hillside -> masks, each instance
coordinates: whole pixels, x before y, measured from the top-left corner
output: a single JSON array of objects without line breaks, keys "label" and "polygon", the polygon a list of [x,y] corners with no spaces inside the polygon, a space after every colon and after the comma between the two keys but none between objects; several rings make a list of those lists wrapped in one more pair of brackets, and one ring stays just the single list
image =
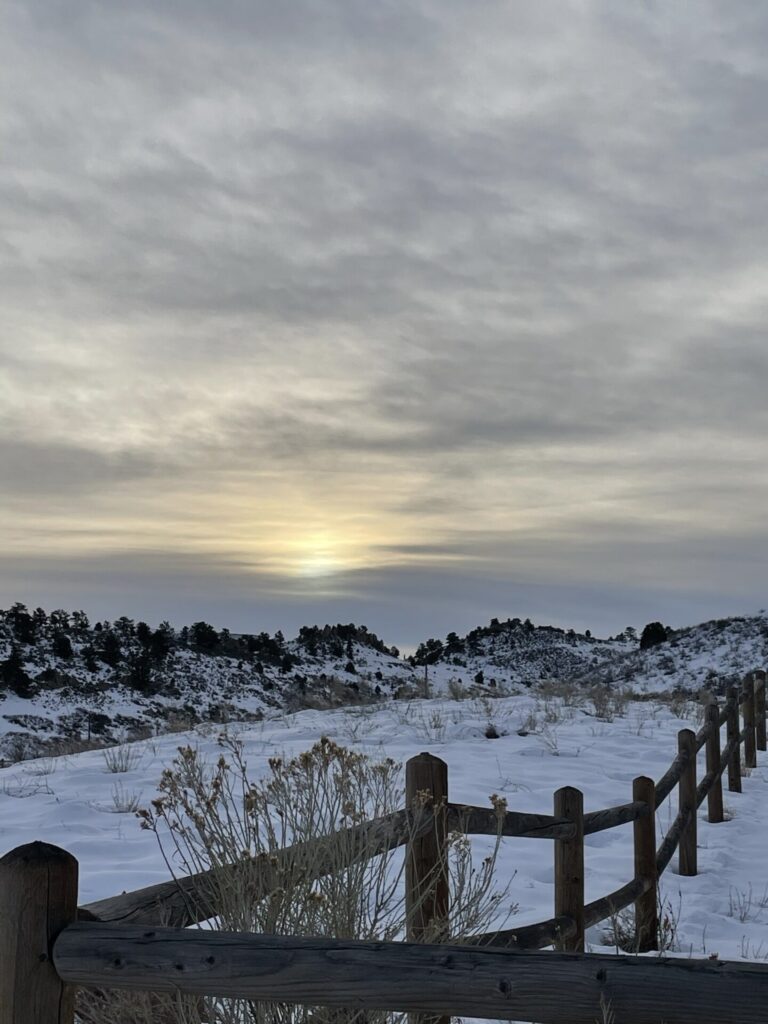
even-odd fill
[{"label": "hillside", "polygon": [[757,667],[768,661],[768,619],[765,615],[719,620],[668,633],[660,645],[642,651],[633,628],[609,640],[515,618],[480,625],[462,637],[452,632],[444,640],[428,639],[407,659],[361,624],[306,626],[290,641],[280,633],[232,634],[201,621],[178,630],[163,622],[156,629],[127,618],[91,623],[83,612],[29,610],[19,603],[0,613],[0,759],[16,761],[44,752],[75,748],[92,740],[115,741],[189,727],[200,721],[253,720],[283,712],[389,700],[393,697],[516,693],[542,680],[573,680],[587,685],[602,684],[645,692],[675,689],[723,688],[739,679],[745,665]]},{"label": "hillside", "polygon": [[462,637],[452,632],[445,641],[429,640],[417,649],[414,660],[418,665],[427,666],[429,676],[439,691],[451,679],[465,684],[476,683],[503,687],[529,684],[544,679],[569,679],[583,674],[636,648],[637,641],[632,634],[606,640],[552,626],[536,626],[528,619],[511,618],[503,622],[493,618],[489,625],[475,628]]},{"label": "hillside", "polygon": [[611,659],[592,666],[588,672],[576,674],[576,679],[616,686],[624,686],[640,692],[654,692],[672,689],[696,690],[705,687],[720,694],[729,686],[739,683],[746,669],[763,668],[768,661],[768,615],[762,611],[756,615],[713,620],[671,632],[665,642],[645,650],[634,649],[619,653]]},{"label": "hillside", "polygon": [[413,669],[364,627],[348,625],[303,628],[295,639],[287,642],[281,634],[233,635],[201,621],[177,631],[165,622],[155,629],[127,618],[91,624],[83,613],[31,611],[18,604],[0,614],[0,757],[17,760],[57,745],[62,738],[70,745],[96,738],[138,737],[191,725],[202,720],[259,719],[266,714],[303,707],[330,707],[391,694],[412,678]]}]

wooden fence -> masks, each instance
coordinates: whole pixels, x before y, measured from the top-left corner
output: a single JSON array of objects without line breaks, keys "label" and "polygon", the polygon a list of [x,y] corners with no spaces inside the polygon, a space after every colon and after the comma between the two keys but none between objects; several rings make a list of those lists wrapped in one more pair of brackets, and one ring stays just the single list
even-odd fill
[{"label": "wooden fence", "polygon": [[[350,862],[406,845],[406,901],[409,942],[369,942],[184,930],[217,914],[210,872],[153,886],[77,908],[78,863],[67,852],[40,842],[21,847],[0,859],[0,1024],[73,1024],[75,986],[183,993],[365,1010],[389,1010],[441,1017],[456,1015],[557,1024],[590,1024],[613,1017],[617,1024],[716,1024],[736,1020],[748,1024],[768,1019],[768,965],[584,954],[584,930],[634,903],[638,953],[658,948],[657,881],[678,849],[680,874],[697,874],[697,810],[706,799],[709,822],[723,822],[723,775],[730,790],[741,791],[742,767],[756,767],[758,750],[766,750],[766,673],[757,670],[729,692],[723,706],[710,702],[700,731],[681,730],[675,759],[658,782],[642,776],[634,780],[629,803],[584,813],[582,793],[569,786],[555,792],[552,816],[461,805],[448,801],[447,765],[426,752],[408,761],[406,772],[406,809],[347,830],[344,846]],[[453,946],[447,933],[448,880],[444,847],[451,828],[468,833],[554,840],[555,893],[552,919],[477,937]],[[635,876],[622,887],[586,905],[584,901],[584,836],[632,822]],[[655,814],[677,786],[679,812],[657,850]],[[264,870],[262,892],[266,896],[281,868],[295,861],[301,848],[288,847]],[[339,866],[338,853],[324,857],[320,838],[312,859],[316,878]],[[706,772],[698,779],[697,753],[706,748]],[[418,942],[426,934],[441,937],[440,945]],[[427,808],[416,815],[416,802]]]}]

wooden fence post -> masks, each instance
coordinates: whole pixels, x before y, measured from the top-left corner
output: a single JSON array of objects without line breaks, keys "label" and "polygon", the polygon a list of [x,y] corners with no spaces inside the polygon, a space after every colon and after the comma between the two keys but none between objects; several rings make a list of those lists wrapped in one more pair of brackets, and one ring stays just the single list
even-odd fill
[{"label": "wooden fence post", "polygon": [[656,827],[655,812],[656,802],[655,783],[651,778],[641,776],[633,780],[633,801],[645,802],[649,809],[648,816],[634,819],[634,855],[635,877],[648,878],[652,883],[649,889],[635,901],[636,945],[637,953],[658,949],[658,913],[657,890],[658,881],[656,857]]},{"label": "wooden fence post", "polygon": [[720,713],[717,701],[714,701],[707,706],[705,713],[705,720],[711,727],[711,732],[706,741],[706,768],[707,774],[714,774],[714,781],[708,793],[708,822],[713,823],[719,823],[724,821],[723,804],[722,781],[720,770],[721,751],[720,736]]},{"label": "wooden fence post", "polygon": [[406,765],[406,802],[408,810],[429,807],[435,812],[435,827],[425,835],[409,841],[406,854],[406,910],[408,940],[440,942],[447,940],[447,923],[449,892],[447,852],[447,822],[445,808],[448,798],[448,765],[438,757],[425,752],[410,759]]},{"label": "wooden fence post", "polygon": [[64,985],[54,968],[51,953],[54,939],[63,928],[75,921],[77,912],[78,864],[74,857],[60,848],[41,842],[34,842],[14,849],[0,860],[0,1024],[74,1024],[74,988]]},{"label": "wooden fence post", "polygon": [[735,747],[728,764],[728,787],[731,792],[742,792],[741,773],[741,757],[739,736],[740,732],[739,723],[739,691],[737,687],[730,687],[728,691],[728,709],[726,738],[729,745],[732,740],[736,740]]},{"label": "wooden fence post", "polygon": [[756,746],[758,750],[765,751],[768,747],[768,740],[766,724],[766,672],[763,670],[758,670],[753,673],[756,682],[755,691],[755,716],[756,738]]},{"label": "wooden fence post", "polygon": [[681,775],[678,788],[679,811],[690,810],[689,819],[680,836],[679,851],[679,874],[686,876],[697,875],[697,838],[696,773],[696,735],[691,729],[685,729],[678,732],[678,750],[681,755],[687,755],[687,761]]},{"label": "wooden fence post", "polygon": [[751,769],[757,767],[755,725],[755,708],[754,679],[752,673],[748,673],[744,678],[743,685],[744,698],[743,709],[743,717],[745,737],[744,742],[744,766]]},{"label": "wooden fence post", "polygon": [[575,835],[569,839],[558,839],[554,840],[555,892],[555,916],[566,915],[576,922],[576,934],[555,944],[562,951],[584,951],[584,839],[583,794],[573,787],[563,787],[554,793],[554,816],[573,821],[576,827]]},{"label": "wooden fence post", "polygon": [[[425,835],[409,841],[406,850],[406,879],[405,902],[407,938],[411,941],[446,942],[448,938],[449,891],[446,806],[448,799],[448,768],[446,762],[427,752],[423,752],[406,762],[406,810],[413,810],[416,816],[424,806],[433,809],[435,816],[434,827]],[[450,1024],[450,1017],[409,1014],[409,1021],[413,1024]]]}]

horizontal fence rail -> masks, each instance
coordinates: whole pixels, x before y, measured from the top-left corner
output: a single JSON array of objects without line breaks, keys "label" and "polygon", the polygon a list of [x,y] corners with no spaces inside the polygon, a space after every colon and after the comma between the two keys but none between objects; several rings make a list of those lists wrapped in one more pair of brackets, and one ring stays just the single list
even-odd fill
[{"label": "horizontal fence rail", "polygon": [[363,1010],[388,1010],[431,1015],[455,1015],[507,1020],[534,1020],[543,1024],[595,1024],[604,1010],[622,1024],[725,1024],[764,1024],[768,1002],[768,966],[704,960],[624,957],[607,955],[512,952],[493,948],[289,937],[81,923],[65,928],[53,946],[54,967],[68,984],[195,994]]},{"label": "horizontal fence rail", "polygon": [[[766,673],[756,670],[730,690],[722,707],[710,698],[700,730],[680,730],[676,757],[658,781],[636,777],[629,803],[584,813],[582,792],[569,786],[555,792],[552,815],[459,804],[448,800],[448,767],[442,760],[425,752],[407,762],[406,807],[386,816],[246,861],[252,898],[262,899],[279,887],[287,872],[306,864],[306,881],[400,847],[405,848],[407,943],[341,941],[184,930],[217,916],[216,898],[229,873],[243,868],[219,868],[76,907],[77,862],[66,852],[39,842],[17,849],[0,860],[0,1024],[73,1024],[74,986],[185,993],[427,1015],[432,1024],[444,1024],[455,1015],[576,1024],[615,1019],[622,1024],[701,1024],[768,1019],[768,965],[583,955],[585,930],[634,904],[636,952],[658,949],[658,880],[678,851],[680,874],[697,874],[697,811],[706,799],[709,822],[723,822],[723,776],[730,791],[741,792],[742,775],[757,764],[757,751],[766,749]],[[449,832],[553,840],[555,872],[554,916],[548,920],[474,936],[451,946],[447,925]],[[584,904],[585,836],[632,823],[635,878],[597,900]],[[656,811],[677,787],[679,812],[656,848]],[[697,753],[706,750],[706,771],[697,778]],[[427,935],[441,939],[441,945],[424,945]],[[548,945],[561,952],[537,952]]]}]

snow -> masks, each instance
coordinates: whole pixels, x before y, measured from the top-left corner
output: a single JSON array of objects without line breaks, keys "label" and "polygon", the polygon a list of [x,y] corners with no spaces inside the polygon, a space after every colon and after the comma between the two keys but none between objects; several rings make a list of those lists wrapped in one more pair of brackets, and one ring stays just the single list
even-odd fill
[{"label": "snow", "polygon": [[[376,757],[390,756],[401,762],[426,749],[448,762],[450,800],[485,805],[493,792],[505,797],[511,810],[552,813],[553,791],[566,784],[583,790],[587,811],[630,801],[632,778],[640,774],[659,779],[675,755],[677,730],[700,725],[695,704],[686,705],[686,719],[677,718],[669,706],[651,701],[631,702],[614,721],[599,720],[589,700],[572,707],[557,699],[525,694],[492,700],[395,701],[364,708],[298,712],[252,724],[230,724],[244,742],[252,776],[266,772],[267,759],[275,754],[293,755],[309,748],[322,734]],[[131,745],[135,763],[127,773],[108,773],[103,751],[23,762],[0,770],[0,852],[36,839],[68,848],[80,862],[80,902],[85,903],[169,878],[155,835],[141,829],[133,814],[115,812],[113,787],[122,787],[122,796],[138,795],[144,805],[154,796],[161,770],[171,762],[178,746],[191,742],[213,761],[221,752],[216,740],[218,727],[208,726],[192,732],[167,735]],[[677,921],[679,952],[696,957],[717,954],[722,959],[768,959],[768,862],[764,856],[768,834],[768,756],[760,754],[761,765],[744,779],[743,794],[725,793],[728,821],[715,825],[707,824],[705,804],[699,811],[699,874],[691,878],[678,876],[676,856],[661,881],[661,892]],[[510,881],[510,896],[520,907],[511,924],[520,926],[550,917],[553,912],[553,843],[547,840],[504,839],[499,881]],[[586,837],[586,900],[591,901],[619,887],[633,876],[632,825]],[[658,814],[659,839],[677,812],[674,792]],[[589,930],[586,940],[592,950],[613,950],[605,938],[605,924]],[[480,859],[493,842],[484,836],[471,840]],[[497,740],[484,737],[490,719],[501,735]]]},{"label": "snow", "polygon": [[[304,627],[293,641],[261,634],[249,638],[222,634],[215,651],[195,649],[178,633],[168,633],[169,650],[159,660],[151,661],[147,679],[139,672],[147,655],[132,620],[122,619],[111,625],[109,635],[120,642],[121,659],[115,665],[103,663],[105,629],[87,628],[81,613],[42,615],[32,634],[20,632],[12,611],[0,613],[0,675],[14,649],[22,660],[26,681],[0,685],[0,758],[14,760],[55,749],[57,742],[85,739],[91,731],[111,741],[163,731],[180,718],[186,723],[235,717],[252,720],[312,706],[337,707],[379,695],[384,702],[394,696],[521,693],[542,680],[574,680],[587,689],[596,684],[646,693],[707,688],[718,694],[752,668],[768,661],[768,618],[764,612],[705,623],[674,632],[665,644],[643,651],[628,633],[608,640],[518,619],[495,620],[460,637],[450,633],[445,641],[429,640],[419,648],[428,665],[408,663],[363,626]],[[66,628],[72,655],[57,656],[56,640]]]}]

